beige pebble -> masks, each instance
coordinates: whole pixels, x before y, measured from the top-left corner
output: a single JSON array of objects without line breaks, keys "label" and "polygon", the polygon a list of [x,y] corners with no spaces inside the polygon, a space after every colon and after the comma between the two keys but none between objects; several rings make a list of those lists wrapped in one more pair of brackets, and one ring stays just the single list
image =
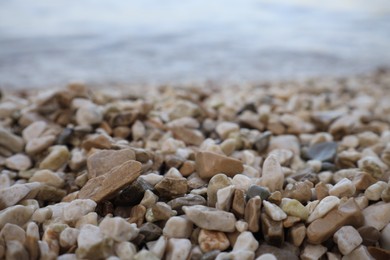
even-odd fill
[{"label": "beige pebble", "polygon": [[233,247],[233,251],[243,250],[247,250],[255,252],[259,245],[258,241],[255,238],[251,232],[247,231],[243,232],[238,236],[236,241]]},{"label": "beige pebble", "polygon": [[344,197],[349,197],[355,194],[356,189],[352,182],[349,179],[345,178],[341,180],[334,186],[329,190],[329,195],[338,197],[340,198],[346,196]]},{"label": "beige pebble", "polygon": [[182,259],[187,259],[191,249],[191,244],[190,240],[186,239],[169,238],[166,252],[166,256],[165,256],[167,260]]},{"label": "beige pebble", "polygon": [[106,217],[100,222],[99,226],[100,230],[106,237],[110,237],[111,238],[117,242],[120,242],[129,241],[133,239],[138,236],[139,231],[135,223],[131,224],[122,218],[120,217],[116,217],[112,218],[108,217]]},{"label": "beige pebble", "polygon": [[193,230],[193,226],[192,222],[187,219],[186,217],[180,216],[175,216],[168,219],[164,227],[163,232],[164,236],[172,238],[189,238]]},{"label": "beige pebble", "polygon": [[20,171],[29,169],[32,165],[31,159],[27,156],[23,154],[16,154],[12,156],[7,158],[5,161],[5,166],[9,168],[10,169]]},{"label": "beige pebble", "polygon": [[350,253],[357,247],[361,244],[363,240],[357,230],[351,226],[345,226],[341,228],[334,234],[333,239],[338,246],[338,247],[340,251],[343,255],[347,255]]}]

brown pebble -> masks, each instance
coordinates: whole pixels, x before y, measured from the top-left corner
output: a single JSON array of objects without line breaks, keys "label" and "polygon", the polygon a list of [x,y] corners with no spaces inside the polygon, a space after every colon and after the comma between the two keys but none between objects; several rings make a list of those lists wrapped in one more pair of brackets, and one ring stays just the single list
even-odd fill
[{"label": "brown pebble", "polygon": [[290,228],[288,232],[288,240],[295,246],[299,247],[302,243],[304,239],[306,236],[306,228],[304,224],[302,223],[300,223]]},{"label": "brown pebble", "polygon": [[164,177],[162,180],[155,185],[155,188],[159,195],[159,196],[167,198],[173,198],[182,196],[187,193],[188,186],[187,181],[185,178],[180,178]]},{"label": "brown pebble", "polygon": [[379,241],[381,234],[377,229],[371,226],[363,226],[358,229],[358,231],[363,240],[362,244],[366,246],[373,246]]},{"label": "brown pebble", "polygon": [[181,174],[185,177],[187,177],[193,173],[196,169],[196,165],[194,161],[185,161],[182,165],[179,170]]},{"label": "brown pebble", "polygon": [[262,202],[260,197],[259,196],[255,196],[248,201],[245,208],[245,220],[248,224],[248,230],[252,232],[258,232],[260,227],[259,226],[260,214],[260,210]]},{"label": "brown pebble", "polygon": [[110,149],[112,144],[111,143],[110,139],[105,135],[100,135],[96,134],[89,137],[84,141],[83,140],[82,147],[87,151],[93,148],[100,149]]},{"label": "brown pebble", "polygon": [[133,207],[132,208],[130,212],[130,216],[128,220],[129,223],[136,223],[138,228],[139,227],[144,223],[144,222],[146,211],[146,207],[140,204]]},{"label": "brown pebble", "polygon": [[370,246],[368,248],[368,252],[377,260],[386,260],[390,259],[390,250],[388,250],[381,248]]},{"label": "brown pebble", "polygon": [[321,200],[326,197],[329,196],[329,189],[327,185],[326,187],[326,184],[322,182],[320,182],[315,185],[315,189],[318,201],[319,200]]},{"label": "brown pebble", "polygon": [[311,190],[313,184],[308,181],[303,181],[305,182],[299,182],[292,184],[286,186],[286,188],[283,193],[283,197],[289,198],[291,199],[295,199],[302,203],[305,203],[311,200],[312,193]]},{"label": "brown pebble", "polygon": [[280,191],[276,191],[272,193],[271,194],[268,198],[267,200],[270,202],[275,204],[278,205],[280,204],[282,199],[282,195]]},{"label": "brown pebble", "polygon": [[282,221],[275,221],[270,218],[267,214],[263,213],[261,215],[262,231],[265,240],[268,244],[276,246],[280,246],[283,244],[284,240],[284,231]]},{"label": "brown pebble", "polygon": [[219,173],[223,173],[230,177],[232,177],[237,174],[243,172],[244,168],[243,167],[243,163],[239,160],[224,156],[215,153],[209,152],[198,152],[196,155],[196,168],[197,172],[201,178],[210,178]]},{"label": "brown pebble", "polygon": [[241,219],[244,217],[246,205],[245,199],[245,195],[244,191],[239,189],[235,189],[233,197],[232,207],[231,212],[235,215],[237,219]]},{"label": "brown pebble", "polygon": [[355,186],[357,190],[364,190],[366,189],[377,181],[372,175],[361,171],[355,174],[353,179],[352,182]]}]

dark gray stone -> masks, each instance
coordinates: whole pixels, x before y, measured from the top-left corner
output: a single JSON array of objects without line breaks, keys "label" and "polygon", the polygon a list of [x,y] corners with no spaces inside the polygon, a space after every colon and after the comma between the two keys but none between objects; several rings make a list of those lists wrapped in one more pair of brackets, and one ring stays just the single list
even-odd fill
[{"label": "dark gray stone", "polygon": [[256,196],[260,196],[261,199],[266,201],[271,194],[265,187],[263,187],[256,185],[251,185],[248,190],[247,193],[247,200],[248,200]]},{"label": "dark gray stone", "polygon": [[322,161],[327,161],[332,162],[334,159],[336,155],[338,146],[336,142],[321,142],[323,143],[318,143],[311,146],[308,148],[306,156],[310,159],[312,159]]}]

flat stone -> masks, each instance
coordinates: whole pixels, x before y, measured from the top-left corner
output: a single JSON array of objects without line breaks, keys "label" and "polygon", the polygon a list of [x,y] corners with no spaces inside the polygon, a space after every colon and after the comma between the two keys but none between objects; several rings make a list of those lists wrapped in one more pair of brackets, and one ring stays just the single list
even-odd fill
[{"label": "flat stone", "polygon": [[390,221],[390,203],[387,203],[379,202],[369,206],[363,210],[364,221],[364,225],[366,226],[370,226],[374,227],[379,231],[383,229]]},{"label": "flat stone", "polygon": [[260,228],[259,224],[260,214],[260,210],[262,202],[261,197],[257,196],[252,198],[247,202],[245,209],[245,213],[244,218],[245,220],[248,224],[248,230],[252,232],[258,232]]},{"label": "flat stone", "polygon": [[265,240],[268,244],[276,246],[280,246],[283,244],[284,240],[284,232],[283,225],[281,221],[275,221],[270,218],[267,214],[263,213],[261,215],[262,230],[264,237]]},{"label": "flat stone", "polygon": [[24,146],[24,142],[22,138],[12,133],[4,128],[0,127],[0,148],[1,146],[14,153],[20,152],[23,150]]},{"label": "flat stone", "polygon": [[321,245],[315,245],[307,244],[304,249],[300,257],[304,260],[313,260],[320,259],[322,255],[323,255],[327,252],[327,248]]},{"label": "flat stone", "polygon": [[225,174],[218,174],[214,176],[210,179],[210,180],[207,187],[207,198],[208,206],[213,207],[215,207],[215,205],[217,201],[217,194],[218,190],[229,186],[233,183],[232,182]]},{"label": "flat stone", "polygon": [[10,169],[20,171],[29,169],[32,165],[32,163],[29,157],[23,154],[16,154],[12,156],[7,158],[5,161],[5,166]]},{"label": "flat stone", "polygon": [[186,218],[182,216],[175,216],[168,219],[164,227],[163,232],[164,236],[170,237],[173,238],[189,238],[193,230],[193,225],[191,221],[190,221]]},{"label": "flat stone", "polygon": [[182,207],[185,213],[189,220],[190,220],[196,225],[201,228],[211,230],[226,232],[233,232],[235,229],[235,224],[236,220],[233,214],[228,212],[217,210],[217,209],[199,205],[194,206],[188,206]]},{"label": "flat stone", "polygon": [[301,204],[298,200],[292,199],[283,199],[281,205],[281,209],[289,216],[293,216],[298,217],[302,220],[306,221],[308,218],[309,214],[309,210]]},{"label": "flat stone", "polygon": [[63,187],[65,183],[64,179],[61,178],[59,174],[55,173],[54,172],[50,170],[44,169],[45,170],[40,170],[36,171],[33,175],[29,180],[29,182],[35,182],[44,183],[51,186],[58,188],[62,188]]},{"label": "flat stone", "polygon": [[333,237],[334,242],[338,245],[338,248],[343,255],[347,255],[350,253],[357,247],[361,244],[363,240],[357,230],[351,226],[344,226],[337,231],[336,231]]},{"label": "flat stone", "polygon": [[261,199],[266,201],[271,194],[267,188],[261,186],[255,185],[251,185],[248,190],[246,194],[248,199],[250,199],[256,196],[260,196]]},{"label": "flat stone", "polygon": [[130,160],[135,160],[136,156],[134,151],[130,149],[124,149],[122,150],[101,150],[94,153],[88,157],[87,162],[88,174],[89,178],[91,178],[99,176],[109,172],[113,168],[126,162]]},{"label": "flat stone", "polygon": [[215,250],[223,251],[227,249],[230,245],[229,239],[227,237],[224,232],[201,229],[198,238],[198,242],[201,249],[204,253],[206,253]]},{"label": "flat stone", "polygon": [[138,235],[139,231],[135,223],[131,224],[120,217],[116,217],[112,218],[107,217],[103,219],[99,225],[100,230],[106,237],[110,237],[111,238],[117,242],[131,241],[133,239]]},{"label": "flat stone", "polygon": [[184,212],[182,209],[183,206],[188,206],[201,205],[206,206],[206,202],[205,198],[199,195],[192,194],[188,194],[183,197],[179,197],[172,200],[167,203],[167,204],[171,206],[172,209],[177,211],[179,215],[180,214],[183,214]]},{"label": "flat stone", "polygon": [[337,230],[343,226],[347,225],[351,225],[356,227],[360,227],[363,223],[363,216],[360,209],[352,197],[345,202],[341,204],[336,208],[332,210],[322,218],[320,218],[314,221],[308,226],[307,231],[308,242],[314,244],[319,244],[330,238]]},{"label": "flat stone", "polygon": [[69,158],[70,158],[70,154],[66,146],[54,146],[49,149],[49,153],[43,160],[39,165],[40,170],[41,169],[47,169],[55,171],[62,167],[63,166],[67,163]]},{"label": "flat stone", "polygon": [[287,218],[287,214],[280,208],[276,205],[267,201],[263,201],[264,208],[267,215],[271,217],[273,221],[280,221],[286,218]]},{"label": "flat stone", "polygon": [[376,244],[380,238],[381,234],[377,229],[371,226],[363,226],[358,229],[358,231],[360,235],[363,240],[362,244],[366,246],[372,246],[376,245]]},{"label": "flat stone", "polygon": [[336,155],[337,149],[338,146],[336,142],[320,142],[322,143],[317,143],[309,147],[307,151],[307,155],[309,159],[323,161],[333,161]]},{"label": "flat stone", "polygon": [[356,188],[350,180],[346,178],[344,178],[338,182],[337,183],[336,185],[329,190],[329,195],[334,196],[336,196],[340,198],[343,197],[350,197],[355,194]]},{"label": "flat stone", "polygon": [[115,204],[117,205],[124,206],[132,206],[140,203],[143,198],[146,191],[149,191],[154,189],[154,187],[142,178],[137,178],[137,180],[132,183],[127,187],[119,194],[115,200]]},{"label": "flat stone", "polygon": [[97,205],[93,200],[87,199],[77,199],[67,204],[63,207],[63,220],[67,222],[73,222],[77,220],[83,216],[89,213],[94,211]]},{"label": "flat stone", "polygon": [[15,205],[17,206],[12,206],[0,211],[0,229],[2,229],[7,223],[14,224],[20,226],[22,226],[29,221],[34,211],[34,210],[31,206],[27,206]]},{"label": "flat stone", "polygon": [[76,251],[77,258],[84,258],[95,259],[103,257],[105,258],[109,256],[111,252],[113,244],[110,240],[106,239],[103,234],[98,227],[90,224],[86,224],[80,229],[80,233],[77,240],[78,247]]},{"label": "flat stone", "polygon": [[187,179],[183,178],[164,177],[161,181],[157,183],[154,187],[160,197],[162,197],[170,199],[183,196],[183,195],[187,193],[188,187]]},{"label": "flat stone", "polygon": [[25,149],[26,153],[30,155],[35,155],[40,153],[44,151],[54,144],[55,140],[55,136],[53,135],[47,135],[39,137],[38,137],[31,140],[27,142]]},{"label": "flat stone", "polygon": [[328,196],[324,198],[323,198],[315,208],[308,218],[307,222],[310,223],[317,219],[321,218],[327,214],[330,211],[336,207],[340,204],[340,200],[338,197],[334,196]]},{"label": "flat stone", "polygon": [[283,186],[284,179],[284,175],[280,164],[275,156],[268,156],[264,162],[262,170],[262,177],[261,181],[262,185],[266,187],[271,191],[269,192],[273,192],[277,190],[282,190]]},{"label": "flat stone", "polygon": [[250,232],[247,231],[243,232],[238,236],[236,241],[233,247],[233,251],[242,250],[247,250],[255,252],[257,249],[259,245],[258,241],[255,238],[251,232]]},{"label": "flat stone", "polygon": [[134,161],[128,161],[116,167],[109,172],[94,178],[90,179],[83,187],[78,194],[78,198],[85,199],[93,199],[96,203],[108,198],[120,190],[127,185],[131,184],[136,178],[138,178],[141,172],[141,163]]},{"label": "flat stone", "polygon": [[223,173],[230,177],[232,177],[238,173],[242,173],[244,169],[241,161],[228,157],[214,153],[210,152],[198,152],[196,155],[196,170],[201,178],[210,178],[219,173]]},{"label": "flat stone", "polygon": [[166,256],[165,256],[167,260],[183,259],[187,259],[188,256],[191,250],[191,244],[190,240],[186,239],[182,239],[170,238],[168,241],[167,249],[166,252]]}]

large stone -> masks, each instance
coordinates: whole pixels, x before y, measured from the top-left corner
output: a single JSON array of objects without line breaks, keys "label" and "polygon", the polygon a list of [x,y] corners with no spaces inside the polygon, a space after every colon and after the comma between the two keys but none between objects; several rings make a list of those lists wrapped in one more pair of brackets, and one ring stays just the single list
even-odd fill
[{"label": "large stone", "polygon": [[107,173],[117,166],[130,160],[135,160],[136,156],[134,151],[130,149],[124,149],[122,150],[101,150],[94,153],[88,157],[87,162],[88,174],[89,178],[96,177]]},{"label": "large stone", "polygon": [[262,177],[261,181],[262,185],[266,187],[272,192],[279,190],[279,191],[283,189],[284,176],[281,165],[280,164],[275,156],[268,156],[266,160],[264,162],[262,172]]},{"label": "large stone", "polygon": [[241,161],[228,157],[214,153],[210,152],[198,152],[196,155],[196,170],[201,178],[210,178],[219,173],[223,173],[230,177],[232,177],[238,173],[242,173],[244,169],[243,164]]},{"label": "large stone", "polygon": [[194,206],[188,206],[182,207],[185,213],[189,220],[199,227],[204,229],[220,231],[225,232],[233,232],[235,229],[235,225],[236,221],[235,216],[231,213],[200,205]]},{"label": "large stone", "polygon": [[107,173],[91,179],[85,184],[78,194],[78,198],[85,199],[93,199],[96,203],[108,198],[116,193],[124,187],[132,183],[136,179],[138,178],[141,172],[141,163],[134,161],[130,160],[114,168]]}]

